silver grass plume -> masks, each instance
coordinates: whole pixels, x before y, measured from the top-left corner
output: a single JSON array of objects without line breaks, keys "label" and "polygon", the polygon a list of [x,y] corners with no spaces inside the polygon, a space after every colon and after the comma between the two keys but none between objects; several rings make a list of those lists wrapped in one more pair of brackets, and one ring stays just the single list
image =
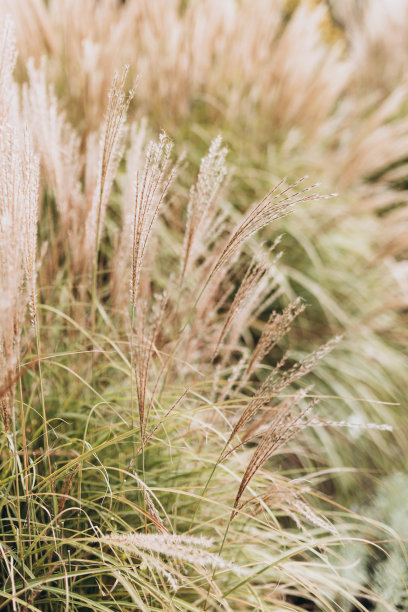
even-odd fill
[{"label": "silver grass plume", "polygon": [[159,141],[151,141],[147,148],[145,163],[142,173],[137,168],[134,187],[134,205],[132,213],[132,234],[131,238],[132,248],[132,265],[130,283],[130,294],[132,307],[136,309],[139,293],[140,283],[147,246],[162,204],[176,172],[176,168],[170,166],[170,157],[172,145],[164,133],[159,136]]},{"label": "silver grass plume", "polygon": [[22,129],[18,106],[10,106],[15,90],[15,84],[12,75],[16,54],[11,22],[6,21],[0,33],[0,113],[1,117],[0,132],[0,329],[0,387],[6,389],[0,398],[2,418],[6,433],[9,429],[10,412],[13,416],[14,384],[15,372],[18,365],[20,349],[20,338],[27,302],[29,302],[31,317],[35,322],[36,310],[36,254],[39,187],[39,172],[38,161],[33,152],[31,141],[27,130]]},{"label": "silver grass plume", "polygon": [[232,564],[227,563],[218,555],[210,552],[206,549],[212,546],[212,540],[202,537],[161,533],[157,534],[135,533],[113,533],[103,536],[100,541],[111,546],[118,547],[142,559],[146,566],[162,574],[175,590],[178,585],[174,575],[174,570],[169,563],[165,567],[158,556],[163,556],[175,561],[197,565],[205,568],[218,569],[228,569],[237,571]]},{"label": "silver grass plume", "polygon": [[214,203],[227,173],[225,162],[227,151],[226,147],[222,147],[222,139],[219,135],[211,144],[207,155],[202,159],[196,183],[191,188],[187,211],[187,221],[184,241],[183,256],[181,264],[181,273],[182,279],[198,256],[206,252],[205,241],[210,227],[213,236],[213,231]]},{"label": "silver grass plume", "polygon": [[99,144],[99,155],[97,181],[95,187],[91,207],[86,222],[86,247],[90,256],[96,253],[98,249],[103,230],[107,207],[117,169],[123,154],[126,114],[133,95],[133,90],[126,97],[124,90],[128,69],[125,65],[121,75],[116,72],[108,97],[108,105]]}]

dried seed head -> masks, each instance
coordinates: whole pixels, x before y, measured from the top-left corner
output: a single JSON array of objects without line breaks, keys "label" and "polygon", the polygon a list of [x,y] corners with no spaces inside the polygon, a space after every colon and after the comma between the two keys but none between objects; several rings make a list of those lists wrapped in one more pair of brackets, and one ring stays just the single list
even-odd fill
[{"label": "dried seed head", "polygon": [[139,293],[141,276],[145,259],[147,246],[163,201],[176,173],[176,167],[170,165],[170,157],[172,145],[163,132],[158,141],[152,141],[148,146],[144,168],[141,173],[137,169],[134,190],[134,207],[132,213],[132,266],[130,284],[131,305],[136,309]]},{"label": "dried seed head", "polygon": [[299,203],[308,201],[331,198],[336,194],[322,195],[310,192],[317,186],[313,185],[296,192],[292,190],[306,177],[303,177],[294,183],[279,191],[279,189],[283,183],[282,181],[260,202],[253,206],[228,240],[217,261],[211,273],[211,276],[219,270],[254,233],[276,220],[284,217],[291,213],[294,206]]},{"label": "dried seed head", "polygon": [[106,111],[104,125],[101,133],[99,145],[99,156],[97,180],[93,195],[92,203],[86,223],[86,234],[85,245],[91,257],[98,249],[104,225],[107,207],[112,188],[114,178],[121,158],[123,154],[126,115],[133,94],[131,90],[126,97],[124,90],[128,69],[126,65],[120,74],[116,72],[108,96],[108,106]]},{"label": "dried seed head", "polygon": [[38,161],[33,153],[31,141],[27,129],[23,130],[18,105],[12,105],[15,86],[12,76],[16,55],[11,23],[7,19],[0,32],[0,237],[0,388],[4,389],[0,396],[2,420],[7,431],[11,413],[13,409],[15,370],[18,364],[20,347],[20,338],[27,301],[29,301],[31,316],[35,319],[36,305],[36,259],[39,177]]},{"label": "dried seed head", "polygon": [[187,209],[187,220],[181,269],[182,277],[194,263],[198,256],[206,253],[209,228],[213,239],[213,221],[215,213],[214,204],[227,172],[225,161],[228,150],[222,146],[222,140],[219,135],[211,144],[207,155],[202,159],[196,184],[191,188],[189,201]]}]

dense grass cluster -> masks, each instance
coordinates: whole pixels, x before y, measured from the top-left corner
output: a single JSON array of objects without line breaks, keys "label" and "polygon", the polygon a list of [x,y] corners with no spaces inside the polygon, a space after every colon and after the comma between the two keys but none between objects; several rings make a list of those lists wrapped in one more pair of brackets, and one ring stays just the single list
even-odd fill
[{"label": "dense grass cluster", "polygon": [[85,0],[0,0],[0,611],[155,611],[408,610],[406,436],[408,279],[405,206],[408,141],[408,55],[404,46],[408,12],[405,0],[368,0],[364,8],[355,0],[308,1],[260,0]]}]

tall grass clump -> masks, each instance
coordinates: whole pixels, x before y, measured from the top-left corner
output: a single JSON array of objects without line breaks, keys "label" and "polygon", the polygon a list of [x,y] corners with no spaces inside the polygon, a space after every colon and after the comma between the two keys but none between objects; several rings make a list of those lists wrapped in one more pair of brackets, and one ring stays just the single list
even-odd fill
[{"label": "tall grass clump", "polygon": [[[330,407],[368,422],[371,411],[352,398],[363,398],[401,404],[406,396],[406,304],[406,153],[408,145],[405,30],[407,17],[405,1],[388,2],[369,0],[363,6],[356,0],[298,1],[265,1],[164,0],[135,2],[89,1],[85,5],[64,0],[2,0],[0,13],[14,15],[19,52],[18,79],[31,81],[30,106],[37,145],[45,161],[59,208],[76,210],[68,214],[70,231],[61,231],[61,250],[72,240],[71,257],[80,275],[87,259],[84,232],[93,198],[97,209],[98,150],[106,101],[118,65],[129,64],[129,82],[140,76],[130,113],[140,121],[146,114],[154,130],[166,130],[181,155],[188,140],[190,166],[181,168],[181,184],[187,191],[206,151],[220,132],[231,149],[230,158],[236,170],[229,179],[231,199],[240,214],[286,175],[291,183],[307,173],[341,196],[337,199],[317,204],[278,225],[285,237],[280,304],[284,309],[300,294],[310,304],[308,323],[294,324],[299,350],[307,352],[309,343],[347,332],[333,365],[322,364],[322,393],[350,398]],[[384,448],[373,467],[369,436],[359,459],[368,468],[382,468],[384,462],[401,464],[407,425],[402,409],[376,406],[381,418],[399,425],[399,450]],[[339,385],[332,373],[336,368],[349,373]],[[59,98],[62,110],[53,110]],[[69,121],[81,129],[73,132]],[[344,462],[354,460],[350,452]]]},{"label": "tall grass clump", "polygon": [[[0,14],[11,13],[0,25],[0,344],[1,356],[0,395],[0,610],[184,610],[396,610],[405,605],[407,554],[400,513],[381,496],[405,484],[404,423],[398,402],[403,400],[406,335],[400,333],[405,315],[403,248],[393,220],[406,210],[399,203],[404,165],[399,158],[406,142],[403,90],[390,91],[388,76],[369,103],[364,83],[357,87],[352,42],[362,28],[351,2],[309,7],[309,3],[228,2],[73,2],[1,1]],[[381,164],[370,154],[374,145],[383,157]],[[306,170],[325,184],[310,184]],[[227,154],[235,159],[235,171],[227,168]],[[246,146],[244,132],[255,139]],[[388,307],[379,289],[387,290]],[[299,52],[306,61],[300,71]]]}]

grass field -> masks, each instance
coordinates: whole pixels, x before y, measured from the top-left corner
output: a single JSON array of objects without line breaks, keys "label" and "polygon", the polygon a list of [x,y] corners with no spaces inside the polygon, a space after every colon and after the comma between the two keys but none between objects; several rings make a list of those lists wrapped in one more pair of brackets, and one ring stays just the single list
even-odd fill
[{"label": "grass field", "polygon": [[257,611],[408,611],[407,449],[408,283],[407,247],[408,71],[406,0],[221,0],[0,0],[0,611]]}]

